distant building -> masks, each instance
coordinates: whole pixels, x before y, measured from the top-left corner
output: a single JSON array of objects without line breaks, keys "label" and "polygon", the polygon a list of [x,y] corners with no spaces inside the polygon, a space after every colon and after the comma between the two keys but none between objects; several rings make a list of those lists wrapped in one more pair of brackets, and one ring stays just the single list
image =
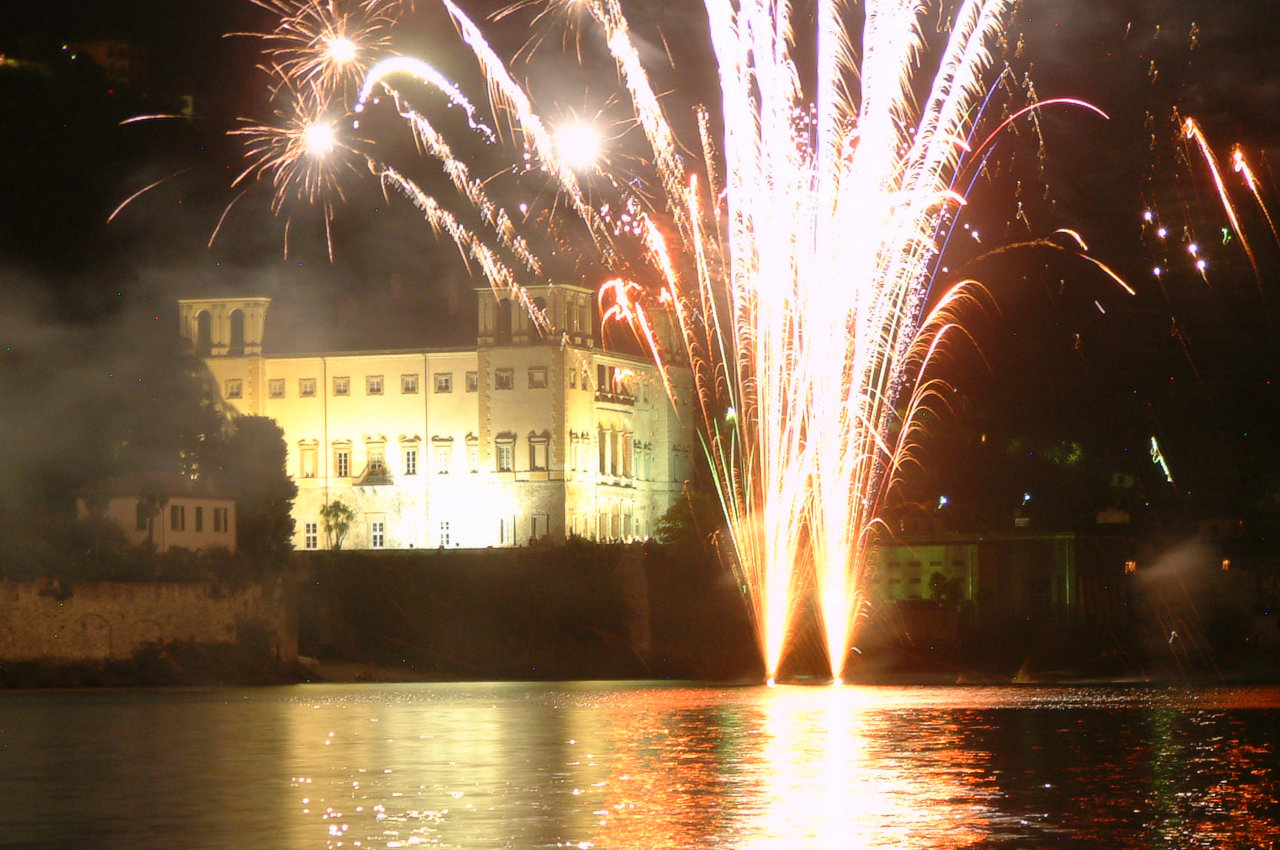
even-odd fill
[{"label": "distant building", "polygon": [[101,505],[94,505],[86,494],[77,499],[77,511],[80,518],[90,517],[98,509],[102,518],[118,526],[131,544],[140,545],[150,540],[158,553],[179,547],[200,553],[214,547],[236,551],[236,503],[234,497],[202,491],[192,482],[175,476],[162,478],[134,476],[107,480],[101,484]]},{"label": "distant building", "polygon": [[1123,600],[1125,563],[1132,555],[1132,546],[1127,537],[1104,533],[1085,535],[1070,533],[1014,533],[972,535],[960,534],[921,536],[887,541],[875,550],[867,573],[866,598],[873,609],[898,603],[943,602],[952,606],[974,605],[983,614],[1046,618],[1061,622],[1114,617]]},{"label": "distant building", "polygon": [[601,350],[594,335],[594,293],[579,286],[545,286],[529,290],[551,327],[541,334],[523,308],[479,289],[479,332],[475,347],[264,355],[263,342],[269,298],[189,298],[179,302],[181,334],[206,361],[227,402],[243,414],[271,416],[282,428],[288,448],[287,471],[300,489],[294,505],[297,550],[329,548],[320,508],[339,500],[355,512],[343,548],[509,547],[576,536],[600,541],[648,537],[656,521],[681,494],[694,466],[690,370],[677,366],[668,372],[679,403],[673,410],[658,369],[642,357]]}]

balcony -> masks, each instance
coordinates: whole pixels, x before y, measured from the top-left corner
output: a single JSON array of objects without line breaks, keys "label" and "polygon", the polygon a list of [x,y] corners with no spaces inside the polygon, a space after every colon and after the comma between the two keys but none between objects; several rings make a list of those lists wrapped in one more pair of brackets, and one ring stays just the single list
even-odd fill
[{"label": "balcony", "polygon": [[353,482],[353,486],[386,486],[394,483],[388,468],[385,463],[379,463],[375,462],[368,465]]}]

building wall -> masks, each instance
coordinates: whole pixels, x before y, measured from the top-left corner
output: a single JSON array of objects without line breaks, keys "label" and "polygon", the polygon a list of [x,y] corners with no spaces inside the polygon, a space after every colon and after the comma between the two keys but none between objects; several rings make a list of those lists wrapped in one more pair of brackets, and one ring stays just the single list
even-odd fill
[{"label": "building wall", "polygon": [[[288,448],[287,468],[300,489],[294,507],[296,549],[327,548],[320,508],[339,499],[356,512],[343,548],[413,548],[519,546],[544,537],[561,541],[571,534],[601,541],[645,537],[681,492],[692,471],[692,408],[686,397],[673,409],[658,370],[644,359],[598,349],[591,331],[591,293],[578,287],[544,287],[535,292],[554,326],[540,336],[522,307],[499,304],[488,289],[480,292],[478,343],[475,348],[353,352],[267,357],[259,353],[266,299],[183,300],[181,330],[195,344],[202,312],[210,329],[208,366],[226,401],[242,413],[267,415],[281,424]],[[239,349],[225,340],[235,310],[245,315],[245,355],[220,354]],[[680,393],[690,390],[687,368],[671,370]]]},{"label": "building wall", "polygon": [[187,641],[210,645],[236,642],[240,628],[250,626],[268,631],[280,661],[297,660],[297,619],[282,584],[269,587],[255,585],[235,593],[216,593],[209,584],[88,582],[75,584],[65,599],[43,594],[37,582],[0,581],[0,661],[11,663],[33,661],[80,662],[132,658],[146,644]]},{"label": "building wall", "polygon": [[[207,496],[173,495],[149,522],[150,528],[139,527],[137,511],[138,500],[137,496],[113,496],[107,502],[103,517],[123,530],[128,541],[135,545],[142,544],[150,538],[157,551],[164,552],[176,546],[198,552],[219,546],[234,552],[237,544],[236,531],[236,505],[233,499]],[[78,513],[82,518],[90,514],[82,498],[78,503]],[[215,511],[224,511],[225,523],[220,519],[215,520]]]}]

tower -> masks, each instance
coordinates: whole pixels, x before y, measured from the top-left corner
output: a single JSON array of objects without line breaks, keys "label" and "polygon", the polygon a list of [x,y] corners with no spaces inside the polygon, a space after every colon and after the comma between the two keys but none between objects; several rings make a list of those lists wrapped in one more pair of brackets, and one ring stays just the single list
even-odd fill
[{"label": "tower", "polygon": [[264,325],[270,299],[265,297],[179,299],[179,329],[181,336],[191,344],[196,355],[201,357],[254,356],[261,354]]}]

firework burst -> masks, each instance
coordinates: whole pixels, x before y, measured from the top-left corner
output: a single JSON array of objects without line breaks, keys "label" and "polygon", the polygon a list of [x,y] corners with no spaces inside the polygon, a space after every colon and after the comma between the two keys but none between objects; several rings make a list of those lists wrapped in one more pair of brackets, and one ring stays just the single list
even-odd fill
[{"label": "firework burst", "polygon": [[[840,677],[862,603],[861,578],[875,540],[879,510],[918,446],[917,413],[939,404],[942,386],[921,376],[957,325],[954,312],[970,297],[961,285],[926,310],[937,257],[984,161],[973,158],[991,142],[974,143],[992,83],[993,50],[999,45],[1014,0],[867,1],[857,56],[847,3],[819,0],[815,20],[797,29],[790,4],[755,0],[704,0],[719,87],[716,103],[675,119],[656,90],[619,0],[555,0],[537,14],[571,16],[573,32],[597,29],[622,81],[650,172],[641,191],[632,180],[606,181],[616,196],[601,204],[583,184],[592,169],[556,134],[480,28],[455,0],[438,0],[478,63],[505,128],[492,131],[457,87],[421,60],[389,55],[369,63],[350,103],[357,114],[387,102],[410,128],[421,152],[441,166],[471,225],[408,176],[337,133],[331,152],[315,162],[312,142],[322,103],[346,103],[349,61],[339,61],[331,45],[356,31],[380,53],[393,16],[375,3],[354,6],[367,18],[353,28],[337,2],[263,1],[282,15],[279,30],[267,37],[269,68],[296,90],[314,90],[317,111],[288,116],[285,129],[247,128],[251,166],[241,175],[271,181],[279,202],[292,198],[329,205],[340,192],[329,156],[363,162],[385,187],[408,198],[496,288],[522,293],[521,280],[545,278],[547,264],[519,225],[446,140],[447,136],[395,83],[404,76],[437,90],[466,114],[472,138],[494,145],[510,134],[584,228],[609,280],[600,290],[603,316],[629,326],[658,365],[670,393],[675,360],[691,368],[707,455],[730,535],[726,555],[744,586],[769,676],[778,670],[801,607],[811,603],[820,617],[833,677]],[[673,127],[691,119],[698,138],[680,141]],[[931,40],[927,23],[940,14],[946,22]],[[676,329],[676,352],[659,329],[668,324]]]}]

